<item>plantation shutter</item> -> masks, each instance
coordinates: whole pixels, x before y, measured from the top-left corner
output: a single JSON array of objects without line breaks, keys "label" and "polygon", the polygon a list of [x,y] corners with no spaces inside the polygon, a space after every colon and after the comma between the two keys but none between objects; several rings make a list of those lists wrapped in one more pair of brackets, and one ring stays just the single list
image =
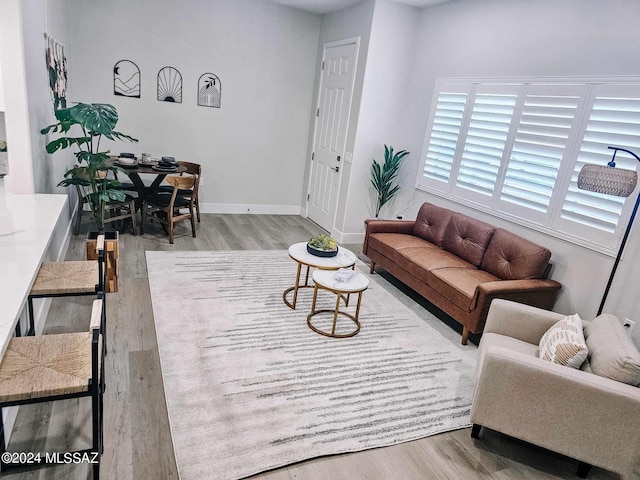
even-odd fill
[{"label": "plantation shutter", "polygon": [[[431,125],[422,178],[433,180],[439,183],[448,183],[450,178],[461,128],[470,91],[470,86],[457,86],[442,85],[435,87],[440,89],[438,94]],[[421,184],[422,179],[418,179]]]},{"label": "plantation shutter", "polygon": [[[620,225],[620,218],[626,215],[624,210],[625,198],[585,191],[577,188],[577,177],[583,165],[589,163],[606,166],[614,153],[607,146],[616,146],[629,149],[636,152],[640,149],[640,86],[603,85],[597,88],[590,115],[584,133],[563,204],[560,213],[560,219],[556,222],[562,230],[579,234],[594,235],[593,230],[601,243],[609,243],[614,234],[618,235],[624,225]],[[621,152],[616,157],[616,168],[637,170],[637,160]],[[629,208],[633,202],[628,202]]]},{"label": "plantation shutter", "polygon": [[509,86],[480,86],[474,100],[459,168],[456,180],[456,187],[471,191],[486,196],[492,196],[497,180],[517,98],[517,89]]},{"label": "plantation shutter", "polygon": [[529,216],[541,222],[545,222],[558,175],[569,144],[569,138],[574,135],[578,124],[576,113],[586,91],[585,85],[551,85],[535,86],[529,85],[526,89],[519,123],[502,185],[500,196],[505,211]]}]

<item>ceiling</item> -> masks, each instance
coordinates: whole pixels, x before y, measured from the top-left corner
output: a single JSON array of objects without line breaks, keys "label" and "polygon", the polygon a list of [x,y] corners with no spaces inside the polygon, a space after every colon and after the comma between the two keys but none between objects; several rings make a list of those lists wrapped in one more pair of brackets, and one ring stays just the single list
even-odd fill
[{"label": "ceiling", "polygon": [[[363,0],[268,0],[275,3],[296,8],[315,13],[325,14],[331,12],[360,3]],[[420,8],[432,5],[443,3],[450,0],[392,0],[396,2]]]}]

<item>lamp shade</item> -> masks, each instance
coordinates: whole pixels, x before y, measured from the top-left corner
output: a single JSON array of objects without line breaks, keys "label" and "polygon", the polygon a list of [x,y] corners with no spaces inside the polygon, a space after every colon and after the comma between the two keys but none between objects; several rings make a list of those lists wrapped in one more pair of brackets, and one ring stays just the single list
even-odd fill
[{"label": "lamp shade", "polygon": [[637,184],[637,174],[635,170],[622,169],[614,167],[591,164],[585,164],[582,168],[578,176],[577,185],[579,189],[610,195],[622,197],[628,197],[634,190]]}]

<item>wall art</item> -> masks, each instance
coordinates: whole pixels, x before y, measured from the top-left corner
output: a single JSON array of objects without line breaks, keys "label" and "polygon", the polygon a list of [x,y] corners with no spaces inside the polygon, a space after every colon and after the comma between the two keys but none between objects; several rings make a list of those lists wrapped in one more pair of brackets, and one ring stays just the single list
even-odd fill
[{"label": "wall art", "polygon": [[200,106],[205,106],[209,107],[220,108],[221,102],[221,83],[219,78],[215,74],[209,73],[205,73],[199,78],[198,85],[198,95],[197,104]]},{"label": "wall art", "polygon": [[162,101],[174,103],[182,103],[182,77],[179,71],[172,67],[167,66],[163,68],[158,72],[157,81],[157,97],[158,101]]},{"label": "wall art", "polygon": [[61,108],[66,108],[67,82],[67,67],[66,58],[64,55],[64,46],[46,33],[44,35],[47,43],[46,50],[46,61],[49,74],[49,81],[51,94],[51,98],[54,110]]},{"label": "wall art", "polygon": [[136,98],[141,98],[140,81],[140,71],[138,66],[133,62],[129,60],[120,60],[115,64],[113,72],[114,78],[114,95]]}]

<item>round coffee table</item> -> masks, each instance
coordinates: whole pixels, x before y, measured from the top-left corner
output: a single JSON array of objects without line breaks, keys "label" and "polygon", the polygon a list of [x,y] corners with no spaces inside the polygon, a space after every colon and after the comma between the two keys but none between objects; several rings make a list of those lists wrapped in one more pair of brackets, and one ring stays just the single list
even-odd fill
[{"label": "round coffee table", "polygon": [[[298,263],[295,285],[285,290],[283,294],[284,303],[292,309],[296,308],[297,295],[300,288],[313,288],[313,285],[309,285],[309,272],[311,267],[321,270],[337,270],[341,268],[355,268],[356,259],[356,255],[352,252],[342,247],[338,247],[338,254],[333,257],[320,257],[309,254],[306,248],[308,242],[300,242],[290,246],[288,251],[291,258]],[[306,266],[306,272],[304,284],[300,285],[300,278],[302,265]],[[287,296],[293,290],[293,297],[291,302],[288,301]]]},{"label": "round coffee table", "polygon": [[[359,272],[354,272],[352,277],[347,282],[339,282],[334,277],[335,272],[323,270],[316,270],[313,274],[313,280],[315,284],[311,312],[307,317],[307,325],[315,332],[329,337],[338,338],[344,338],[356,335],[360,330],[359,314],[363,292],[369,287],[369,281],[368,277]],[[315,309],[317,297],[318,289],[323,289],[335,293],[337,297],[334,309]],[[311,319],[316,315],[322,313],[333,313],[333,322],[331,332],[323,331],[316,327],[311,323]],[[344,295],[348,295],[358,293],[358,297],[356,309],[354,315],[348,313],[339,309],[340,305],[340,300]],[[342,315],[348,318],[354,322],[356,326],[355,330],[345,334],[335,334],[338,315]]]}]

